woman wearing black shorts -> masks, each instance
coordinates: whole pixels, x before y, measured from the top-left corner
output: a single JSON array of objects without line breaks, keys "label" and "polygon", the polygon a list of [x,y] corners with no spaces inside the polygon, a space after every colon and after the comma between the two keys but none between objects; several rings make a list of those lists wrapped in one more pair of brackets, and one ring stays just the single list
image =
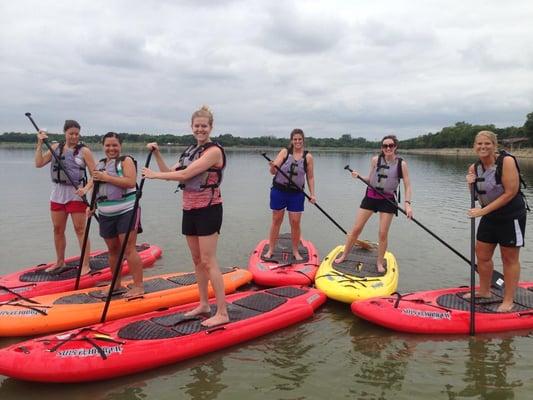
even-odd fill
[{"label": "woman wearing black shorts", "polygon": [[[379,212],[379,236],[377,266],[378,272],[385,272],[383,265],[384,255],[386,251],[388,242],[388,233],[393,216],[397,214],[397,208],[388,201],[383,198],[383,195],[396,204],[396,191],[399,185],[400,179],[403,179],[405,192],[405,207],[408,218],[412,218],[411,197],[411,188],[407,165],[406,161],[397,156],[398,139],[393,135],[388,135],[381,140],[381,153],[371,159],[371,163],[369,176],[363,179],[379,190],[379,194],[372,189],[368,188],[358,211],[354,226],[348,235],[342,255],[334,261],[340,264],[350,252],[352,247],[356,242],[366,223],[374,213]],[[355,171],[351,174],[356,179],[360,174]]]},{"label": "woman wearing black shorts", "polygon": [[[476,253],[480,284],[479,291],[477,297],[491,297],[490,288],[491,279],[494,266],[492,259],[496,246],[500,245],[501,258],[503,263],[505,287],[502,304],[498,308],[498,312],[512,312],[514,295],[519,281],[520,273],[519,251],[524,245],[524,240],[526,221],[526,202],[520,190],[521,179],[516,158],[505,152],[497,153],[497,136],[491,131],[481,131],[476,136],[474,143],[474,150],[480,159],[469,167],[466,179],[468,184],[475,184],[476,196],[482,207],[469,209],[468,214],[471,218],[481,217],[478,227],[476,241]],[[470,296],[466,293],[465,298]]]},{"label": "woman wearing black shorts", "polygon": [[210,327],[229,322],[222,275],[216,259],[216,253],[218,238],[222,222],[222,199],[220,191],[220,184],[222,180],[222,173],[226,163],[225,153],[221,145],[210,140],[210,136],[213,126],[213,116],[208,107],[204,106],[192,114],[191,127],[196,143],[188,147],[181,155],[178,162],[171,168],[167,166],[160,153],[157,143],[150,143],[146,146],[153,151],[159,168],[161,172],[155,172],[147,168],[143,168],[143,176],[149,179],[158,179],[178,181],[183,192],[183,209],[182,232],[186,237],[195,267],[196,274],[200,292],[200,303],[198,307],[187,313],[188,316],[209,313],[210,309],[208,299],[208,281],[210,280],[215,293],[217,308],[215,315],[202,322],[203,326]]}]

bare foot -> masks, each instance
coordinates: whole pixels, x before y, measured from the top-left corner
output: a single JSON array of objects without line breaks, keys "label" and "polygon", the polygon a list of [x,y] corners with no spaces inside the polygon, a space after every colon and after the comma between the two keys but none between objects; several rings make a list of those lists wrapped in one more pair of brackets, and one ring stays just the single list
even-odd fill
[{"label": "bare foot", "polygon": [[202,314],[210,313],[210,306],[208,305],[201,305],[201,304],[192,310],[185,313],[185,315],[186,317],[199,315]]},{"label": "bare foot", "polygon": [[509,312],[513,311],[514,305],[514,303],[506,304],[502,303],[497,309],[497,312]]},{"label": "bare foot", "polygon": [[377,264],[376,267],[377,267],[377,271],[380,273],[382,273],[386,272],[386,270],[382,264]]},{"label": "bare foot", "polygon": [[65,264],[59,265],[55,264],[55,265],[49,267],[45,269],[45,272],[50,273],[56,273],[66,268],[66,266]]},{"label": "bare foot", "polygon": [[298,261],[304,260],[303,259],[303,258],[298,252],[294,252],[293,255],[294,259]]},{"label": "bare foot", "polygon": [[[487,294],[479,292],[476,292],[475,294],[475,298],[485,299],[489,299],[492,297],[490,292]],[[471,293],[469,292],[465,292],[465,293],[462,297],[463,299],[468,300],[471,298]]]},{"label": "bare foot", "polygon": [[344,262],[344,261],[346,257],[345,253],[343,252],[341,256],[335,259],[334,262],[335,264],[339,264],[343,262]]},{"label": "bare foot", "polygon": [[144,294],[144,290],[143,286],[133,286],[131,289],[127,290],[127,291],[124,296],[126,298],[130,298],[142,296]]},{"label": "bare foot", "polygon": [[225,324],[229,322],[229,318],[228,315],[222,315],[216,314],[212,317],[207,319],[201,323],[202,326],[207,327],[213,327],[218,325]]}]

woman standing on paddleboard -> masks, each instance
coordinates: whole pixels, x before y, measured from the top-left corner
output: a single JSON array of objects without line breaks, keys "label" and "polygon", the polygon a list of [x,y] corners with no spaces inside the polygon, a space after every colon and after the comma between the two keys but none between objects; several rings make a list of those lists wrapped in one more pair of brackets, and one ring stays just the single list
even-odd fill
[{"label": "woman standing on paddleboard", "polygon": [[[479,158],[477,162],[470,165],[466,179],[469,185],[475,184],[475,193],[482,208],[473,208],[468,211],[469,217],[474,218],[481,217],[478,227],[476,238],[476,253],[480,283],[479,291],[475,296],[491,298],[490,285],[494,266],[492,259],[496,246],[500,245],[501,258],[503,263],[505,287],[502,304],[498,308],[498,312],[512,312],[514,295],[519,281],[520,273],[519,251],[524,245],[527,203],[520,189],[522,181],[517,161],[513,156],[504,151],[497,153],[497,135],[490,131],[481,131],[476,135],[473,148]],[[464,297],[469,298],[469,292]]]},{"label": "woman standing on paddleboard", "polygon": [[313,157],[304,147],[304,132],[300,129],[293,129],[290,135],[290,145],[279,152],[275,160],[269,163],[269,171],[274,176],[270,196],[270,207],[272,211],[272,222],[269,234],[269,248],[262,258],[268,259],[272,257],[286,209],[288,212],[291,229],[292,249],[294,258],[299,261],[303,259],[298,250],[301,237],[301,230],[300,225],[305,199],[304,189],[306,179],[308,184],[310,193],[310,201],[314,204],[316,200],[315,194]]},{"label": "woman standing on paddleboard", "polygon": [[[381,141],[381,153],[371,159],[370,171],[369,176],[363,179],[380,192],[368,187],[357,214],[354,226],[347,236],[343,254],[333,262],[338,263],[343,262],[361,233],[366,223],[374,213],[379,212],[379,240],[378,244],[377,271],[381,273],[385,272],[384,264],[384,257],[388,243],[388,234],[393,216],[398,214],[397,208],[390,201],[397,203],[397,190],[401,179],[403,179],[405,192],[405,208],[408,219],[413,217],[411,202],[412,195],[407,163],[396,154],[399,142],[395,135],[387,135]],[[351,174],[356,179],[360,174],[355,171]]]},{"label": "woman standing on paddleboard", "polygon": [[[141,213],[140,208],[135,209],[137,182],[137,171],[136,162],[130,155],[121,155],[122,138],[116,132],[108,132],[103,137],[102,141],[105,158],[99,161],[93,173],[93,180],[87,185],[86,190],[93,188],[93,181],[98,183],[96,197],[96,202],[98,211],[100,235],[104,240],[109,250],[109,264],[112,269],[116,268],[118,259],[130,225],[131,219],[135,218],[127,241],[124,255],[133,278],[133,286],[126,292],[125,297],[134,297],[144,295],[143,282],[143,268],[142,261],[136,249],[136,242],[137,234],[142,232],[140,217]],[[114,291],[120,289],[120,275],[119,273]]]},{"label": "woman standing on paddleboard", "polygon": [[[82,189],[87,180],[86,167],[92,172],[96,163],[89,148],[80,141],[80,124],[74,120],[66,120],[63,129],[65,136],[65,140],[59,143],[51,145],[52,150],[60,160],[66,171],[64,171],[50,151],[43,153],[42,146],[47,137],[46,131],[40,130],[37,136],[37,146],[35,154],[35,167],[40,168],[51,162],[52,192],[50,196],[50,210],[53,229],[56,254],[56,264],[46,271],[53,273],[61,273],[66,268],[65,259],[66,240],[65,231],[69,214],[81,249],[83,241],[86,219],[86,206],[81,197],[87,193]],[[85,255],[82,265],[82,275],[90,271],[89,265],[90,243],[87,242]],[[74,187],[71,183],[75,183],[79,187]]]},{"label": "woman standing on paddleboard", "polygon": [[220,186],[222,179],[222,173],[226,163],[225,153],[221,145],[211,141],[210,136],[213,126],[213,115],[206,105],[193,113],[191,120],[191,128],[197,143],[188,147],[181,155],[177,163],[169,168],[161,155],[157,143],[151,143],[147,145],[148,149],[153,150],[160,172],[155,172],[147,168],[143,168],[143,177],[150,179],[157,179],[179,181],[179,186],[183,191],[183,205],[182,232],[185,236],[192,256],[200,292],[200,305],[185,315],[189,316],[210,313],[210,308],[208,300],[208,281],[210,281],[216,295],[217,310],[215,315],[202,322],[203,326],[211,327],[229,322],[229,318],[225,298],[223,279],[216,257],[217,244],[221,226],[223,213]]}]

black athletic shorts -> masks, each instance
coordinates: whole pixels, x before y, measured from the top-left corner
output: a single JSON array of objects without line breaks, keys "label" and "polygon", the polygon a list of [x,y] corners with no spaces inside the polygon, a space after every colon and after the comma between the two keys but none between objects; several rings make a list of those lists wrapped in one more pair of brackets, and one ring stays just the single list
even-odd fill
[{"label": "black athletic shorts", "polygon": [[478,241],[487,243],[496,244],[506,247],[523,247],[524,243],[526,222],[526,214],[519,217],[500,220],[496,220],[482,217],[479,223],[476,237]]},{"label": "black athletic shorts", "polygon": [[[99,226],[100,236],[105,239],[109,239],[111,238],[118,237],[119,234],[123,234],[127,233],[132,215],[133,215],[133,210],[126,212],[126,213],[114,216],[106,216],[99,214]],[[135,221],[133,223],[132,230],[137,230],[137,233],[142,233],[141,218],[141,210],[139,207],[138,210]]]},{"label": "black athletic shorts", "polygon": [[183,210],[182,227],[182,234],[190,236],[208,236],[216,233],[220,233],[221,225],[222,225],[223,211],[222,204],[218,204],[198,209]]},{"label": "black athletic shorts", "polygon": [[[398,209],[392,204],[388,201],[384,199],[376,199],[365,196],[360,204],[360,208],[370,210],[376,212],[383,212],[398,215]],[[394,200],[390,200],[394,203]]]}]

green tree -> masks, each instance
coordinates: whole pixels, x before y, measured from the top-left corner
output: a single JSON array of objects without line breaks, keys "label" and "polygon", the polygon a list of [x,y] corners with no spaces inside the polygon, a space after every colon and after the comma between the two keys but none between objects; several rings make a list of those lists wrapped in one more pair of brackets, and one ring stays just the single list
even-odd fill
[{"label": "green tree", "polygon": [[533,112],[532,112],[527,115],[526,120],[523,127],[523,131],[530,141],[531,143],[533,140]]}]

